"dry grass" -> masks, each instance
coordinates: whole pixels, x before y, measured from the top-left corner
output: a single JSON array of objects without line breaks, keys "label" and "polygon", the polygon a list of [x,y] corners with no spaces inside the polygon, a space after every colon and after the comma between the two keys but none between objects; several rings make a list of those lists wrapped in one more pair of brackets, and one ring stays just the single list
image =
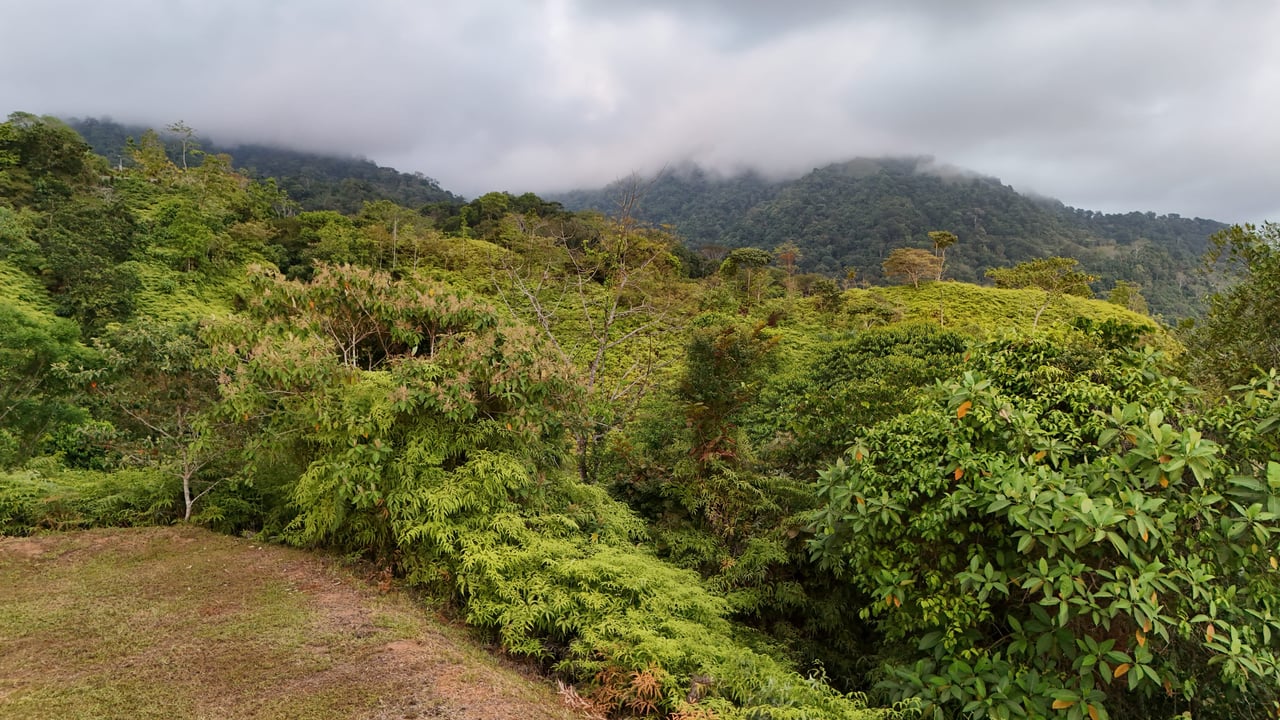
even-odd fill
[{"label": "dry grass", "polygon": [[380,591],[336,563],[309,554],[184,527],[82,532],[29,538],[0,539],[0,716],[9,719],[195,718],[204,719],[433,718],[539,720],[581,718],[564,708],[549,684],[529,678],[485,652],[461,629],[442,622],[404,594]]}]

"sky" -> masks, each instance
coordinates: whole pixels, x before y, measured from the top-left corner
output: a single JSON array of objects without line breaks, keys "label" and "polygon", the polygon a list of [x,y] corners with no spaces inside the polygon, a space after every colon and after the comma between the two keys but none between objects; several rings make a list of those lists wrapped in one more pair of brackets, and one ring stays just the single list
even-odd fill
[{"label": "sky", "polygon": [[780,178],[858,156],[922,155],[999,178],[1019,190],[1055,197],[1073,206],[1106,211],[1146,210],[1238,222],[1280,218],[1280,2],[1272,0],[478,0],[0,0],[0,109],[163,125],[181,120],[221,144],[263,142],[366,157],[407,172],[421,172],[469,198],[493,190],[548,192],[601,185],[621,177],[691,162],[726,173],[752,168]]}]

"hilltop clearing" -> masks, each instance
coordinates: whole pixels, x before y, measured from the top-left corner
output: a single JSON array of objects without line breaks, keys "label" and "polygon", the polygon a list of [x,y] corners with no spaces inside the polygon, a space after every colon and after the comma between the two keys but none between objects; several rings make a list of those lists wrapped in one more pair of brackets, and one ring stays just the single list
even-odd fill
[{"label": "hilltop clearing", "polygon": [[0,715],[13,720],[29,718],[420,718],[566,720],[577,716],[561,706],[553,690],[489,655],[464,631],[426,613],[408,595],[379,588],[352,569],[315,555],[186,527],[90,531],[0,540],[0,700]]}]

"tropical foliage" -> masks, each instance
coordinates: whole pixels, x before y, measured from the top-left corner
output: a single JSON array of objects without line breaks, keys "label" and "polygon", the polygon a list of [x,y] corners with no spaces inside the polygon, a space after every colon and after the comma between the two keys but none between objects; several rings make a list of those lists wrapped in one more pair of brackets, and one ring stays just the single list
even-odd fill
[{"label": "tropical foliage", "polygon": [[[719,181],[693,172],[623,186],[616,217],[573,211],[532,194],[489,193],[463,203],[428,180],[339,165],[283,167],[277,180],[256,179],[182,123],[120,143],[109,163],[59,120],[19,113],[0,125],[0,534],[24,534],[93,526],[183,522],[359,556],[453,608],[504,649],[556,676],[575,705],[598,717],[743,718],[990,717],[1274,717],[1278,705],[1276,520],[1280,511],[1280,401],[1274,347],[1275,226],[1235,228],[1217,237],[1214,272],[1192,282],[1168,273],[1208,221],[1084,214],[1023,198],[984,178],[944,178],[895,161],[847,163],[785,187],[754,176]],[[693,252],[669,229],[643,222],[645,202],[674,200],[671,187],[717,191],[695,226],[727,242]],[[1218,290],[1202,323],[1178,334],[1144,313],[1211,283]],[[811,193],[828,204],[797,225],[787,218]],[[837,202],[844,192],[900,198],[872,206]],[[867,212],[876,216],[869,235],[839,235]],[[1173,264],[1118,276],[1140,256]],[[957,195],[973,202],[957,217],[944,209]],[[997,288],[968,284],[989,267]],[[1079,228],[1107,228],[1112,246]],[[883,270],[906,282],[876,288]]]}]

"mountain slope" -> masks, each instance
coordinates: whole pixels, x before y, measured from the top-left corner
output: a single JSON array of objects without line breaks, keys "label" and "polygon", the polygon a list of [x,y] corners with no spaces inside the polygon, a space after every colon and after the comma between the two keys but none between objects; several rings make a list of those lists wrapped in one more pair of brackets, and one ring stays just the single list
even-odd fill
[{"label": "mountain slope", "polygon": [[[1199,300],[1209,288],[1194,274],[1209,235],[1226,226],[1214,221],[1144,213],[1104,214],[1070,208],[1055,200],[1024,196],[996,179],[934,164],[930,158],[862,158],[818,168],[794,180],[769,181],[752,174],[721,178],[695,168],[681,168],[651,181],[636,214],[645,221],[673,225],[693,248],[712,246],[773,248],[790,241],[801,247],[800,269],[841,276],[852,268],[860,279],[880,282],[884,257],[897,246],[930,248],[929,230],[950,230],[961,238],[948,253],[948,275],[964,281],[981,282],[986,269],[1051,255],[1078,257],[1087,270],[1101,276],[1097,289],[1104,292],[1118,279],[1140,283],[1154,311],[1172,318],[1199,314]],[[554,197],[571,209],[614,210],[614,199],[624,188],[621,182],[599,190],[573,192]]]},{"label": "mountain slope", "polygon": [[[388,167],[382,167],[367,159],[347,156],[318,154],[256,144],[224,145],[200,138],[201,148],[208,153],[229,154],[235,167],[245,169],[254,178],[275,178],[291,199],[307,210],[336,210],[349,214],[358,212],[366,201],[386,199],[407,207],[415,208],[434,203],[460,203],[462,198],[440,187],[437,181],[420,173],[403,173]],[[105,119],[87,118],[66,121],[98,153],[114,164],[128,161],[127,145],[129,138],[139,139],[148,128],[136,125],[125,125]],[[180,145],[174,137],[168,136],[165,143],[175,161],[180,153]]]}]

